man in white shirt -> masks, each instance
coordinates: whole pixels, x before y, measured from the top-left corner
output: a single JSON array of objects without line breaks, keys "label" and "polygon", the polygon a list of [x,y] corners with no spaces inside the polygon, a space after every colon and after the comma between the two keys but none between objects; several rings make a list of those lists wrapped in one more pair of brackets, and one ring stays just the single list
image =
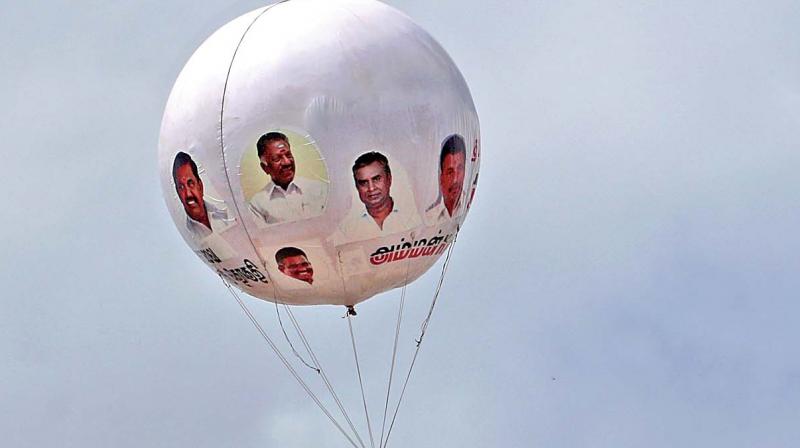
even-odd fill
[{"label": "man in white shirt", "polygon": [[256,145],[261,166],[264,171],[271,179],[263,189],[255,194],[250,200],[250,208],[258,221],[267,225],[310,218],[320,215],[324,209],[327,193],[327,185],[321,181],[295,177],[296,168],[295,162],[288,139],[284,134],[277,132],[270,132],[261,136]]},{"label": "man in white shirt", "polygon": [[444,140],[440,154],[439,177],[439,197],[426,211],[426,220],[429,225],[435,225],[447,222],[460,213],[460,207],[463,202],[463,188],[466,166],[466,149],[464,140],[460,135],[454,134]]},{"label": "man in white shirt", "polygon": [[204,199],[203,182],[199,176],[197,166],[188,153],[178,152],[174,160],[172,173],[176,191],[187,215],[186,228],[195,240],[202,241],[215,232],[221,232],[232,225],[234,219],[229,217],[227,209],[222,201],[218,206]]},{"label": "man in white shirt", "polygon": [[392,234],[405,231],[419,225],[420,221],[416,211],[413,207],[413,202],[406,207],[400,207],[391,195],[392,176],[388,160],[383,154],[376,152],[369,152],[357,157],[352,169],[356,188],[360,199],[364,206],[364,211],[354,214],[341,223],[340,228],[346,241],[359,241]]}]

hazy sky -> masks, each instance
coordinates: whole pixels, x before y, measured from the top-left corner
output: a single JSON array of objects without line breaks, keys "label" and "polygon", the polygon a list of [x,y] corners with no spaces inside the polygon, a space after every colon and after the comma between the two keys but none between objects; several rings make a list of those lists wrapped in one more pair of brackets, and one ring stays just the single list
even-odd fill
[{"label": "hazy sky", "polygon": [[[411,16],[446,47],[469,83],[482,122],[483,162],[478,195],[454,253],[452,265],[389,445],[401,447],[795,447],[800,439],[800,301],[800,5],[795,1],[717,1],[699,2],[396,0],[387,2]],[[0,330],[0,434],[7,447],[345,447],[346,443],[265,346],[218,279],[185,247],[163,204],[155,163],[161,114],[177,72],[206,37],[232,18],[263,5],[257,1],[46,1],[3,4],[1,95],[5,103],[0,129],[4,138]],[[322,361],[359,425],[363,422],[345,320],[337,307],[297,310]],[[395,291],[362,304],[357,323],[374,421],[380,419],[398,295]],[[401,357],[406,363],[435,281],[431,275],[410,288]],[[254,299],[247,301],[269,329],[275,330],[274,306]]]}]

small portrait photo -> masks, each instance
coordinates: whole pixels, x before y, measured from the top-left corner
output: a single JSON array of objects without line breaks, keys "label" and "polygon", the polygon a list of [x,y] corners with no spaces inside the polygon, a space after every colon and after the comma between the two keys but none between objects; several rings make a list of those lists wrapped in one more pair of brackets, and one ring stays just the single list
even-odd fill
[{"label": "small portrait photo", "polygon": [[240,177],[244,196],[254,219],[261,228],[281,223],[298,221],[317,217],[325,211],[329,188],[329,178],[327,168],[323,158],[313,139],[309,135],[284,129],[276,129],[265,132],[242,155]]},{"label": "small portrait photo", "polygon": [[400,233],[416,227],[422,223],[417,210],[412,191],[405,172],[392,164],[387,156],[377,150],[364,153],[355,159],[352,167],[354,199],[351,211],[340,224],[340,235],[338,243],[343,243],[366,240]]},{"label": "small portrait photo", "polygon": [[442,143],[438,167],[438,197],[426,208],[425,215],[427,225],[438,225],[447,223],[461,214],[466,202],[464,184],[466,169],[466,146],[463,137],[457,134],[449,135]]},{"label": "small portrait photo", "polygon": [[235,219],[224,202],[207,193],[197,164],[187,152],[179,151],[174,158],[172,169],[172,178],[178,198],[185,214],[185,230],[192,239],[198,243],[204,242],[213,235],[223,232],[235,223]]},{"label": "small portrait photo", "polygon": [[313,303],[323,297],[341,293],[342,283],[337,273],[336,263],[319,240],[293,241],[285,245],[258,247],[256,251],[264,257],[278,301],[289,300],[300,303]]},{"label": "small portrait photo", "polygon": [[307,283],[309,285],[313,285],[314,279],[314,269],[306,253],[301,249],[294,247],[283,247],[275,253],[275,261],[279,271],[284,275],[296,280]]}]

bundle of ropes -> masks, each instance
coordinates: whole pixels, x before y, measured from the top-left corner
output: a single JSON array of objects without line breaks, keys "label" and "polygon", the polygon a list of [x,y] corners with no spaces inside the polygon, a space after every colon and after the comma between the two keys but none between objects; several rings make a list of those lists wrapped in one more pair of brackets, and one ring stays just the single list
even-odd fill
[{"label": "bundle of ropes", "polygon": [[[267,333],[242,298],[224,277],[220,276],[228,291],[236,301],[263,339],[316,405],[354,448],[368,448],[356,428],[313,350],[290,306],[276,301],[275,306],[277,321],[293,355],[307,368],[317,373],[338,408],[349,430],[333,415],[298,372],[295,367]],[[448,248],[427,314],[421,324],[418,335],[415,339],[415,348],[396,403],[390,406],[390,400],[395,371],[408,282],[407,277],[401,289],[388,379],[386,385],[386,390],[380,436],[377,447],[385,448],[389,440],[423,341],[440,293],[458,234]],[[352,320],[356,313],[353,307],[349,307],[345,317],[347,322],[355,364],[355,371],[359,383],[364,413],[369,435],[370,448],[376,448],[364,386],[362,372]],[[291,323],[308,356],[308,361],[299,353],[286,330],[281,315],[281,307]]]}]

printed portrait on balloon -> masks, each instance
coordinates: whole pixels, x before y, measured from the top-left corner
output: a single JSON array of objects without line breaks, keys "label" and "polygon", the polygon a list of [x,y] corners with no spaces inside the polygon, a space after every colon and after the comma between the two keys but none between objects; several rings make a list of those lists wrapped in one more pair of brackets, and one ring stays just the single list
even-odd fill
[{"label": "printed portrait on balloon", "polygon": [[[350,242],[383,237],[405,231],[415,227],[421,223],[413,195],[405,173],[398,176],[393,175],[391,164],[387,156],[377,151],[369,151],[358,156],[353,163],[352,169],[354,191],[357,199],[353,200],[350,213],[340,224],[341,242]],[[395,173],[400,173],[400,167],[396,163]]]},{"label": "printed portrait on balloon", "polygon": [[426,210],[425,216],[427,225],[438,225],[446,223],[457,217],[461,214],[465,200],[464,182],[466,169],[466,147],[463,137],[457,134],[453,134],[445,139],[441,147],[438,166],[438,197]]},{"label": "printed portrait on balloon", "polygon": [[206,193],[205,185],[201,177],[198,165],[188,152],[179,151],[174,157],[172,167],[172,179],[178,199],[185,214],[184,224],[180,228],[185,237],[192,245],[195,250],[204,251],[203,256],[207,261],[229,259],[234,253],[230,246],[219,236],[237,222],[223,200],[215,199],[212,195]]},{"label": "printed portrait on balloon", "polygon": [[305,252],[300,249],[293,247],[285,247],[275,253],[275,260],[278,266],[278,270],[282,273],[287,276],[306,283],[312,286],[314,278],[314,272],[313,267],[309,261]]},{"label": "printed portrait on balloon", "polygon": [[244,151],[242,162],[242,185],[249,210],[258,227],[262,228],[277,224],[305,220],[319,216],[324,212],[328,194],[328,178],[327,169],[320,153],[309,136],[285,130],[271,130],[261,135],[250,150]]},{"label": "printed portrait on balloon", "polygon": [[331,260],[328,252],[321,241],[315,240],[295,241],[292,246],[267,246],[260,248],[259,252],[267,258],[265,264],[274,288],[277,301],[288,303],[302,303],[308,299],[308,295],[312,292],[320,293],[336,291],[342,287],[335,263]]}]

